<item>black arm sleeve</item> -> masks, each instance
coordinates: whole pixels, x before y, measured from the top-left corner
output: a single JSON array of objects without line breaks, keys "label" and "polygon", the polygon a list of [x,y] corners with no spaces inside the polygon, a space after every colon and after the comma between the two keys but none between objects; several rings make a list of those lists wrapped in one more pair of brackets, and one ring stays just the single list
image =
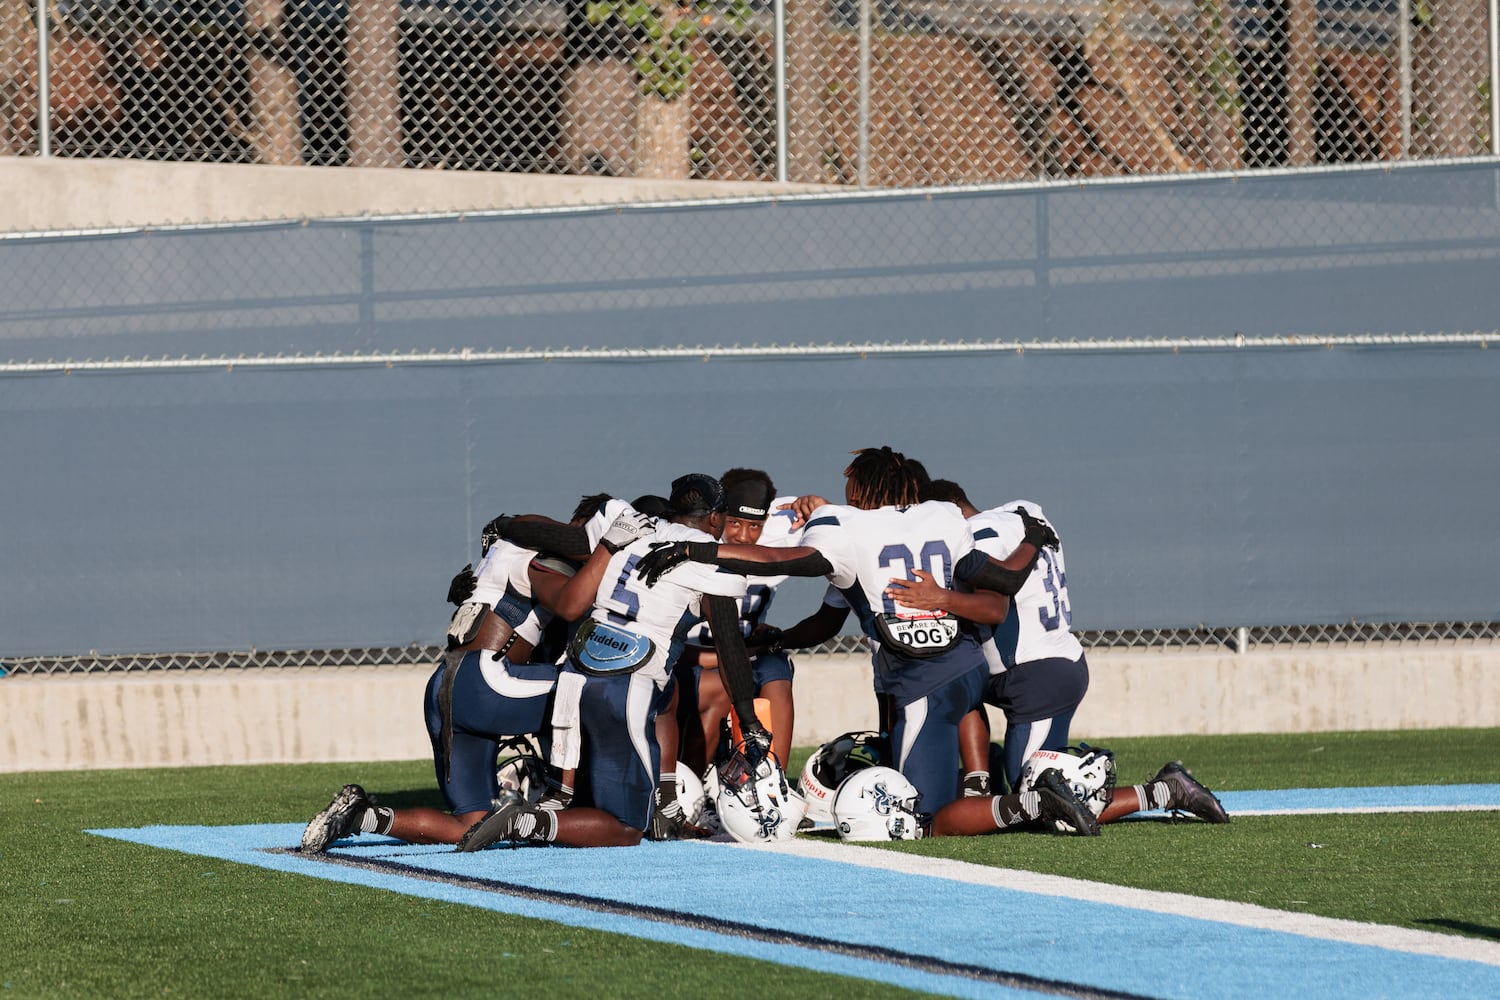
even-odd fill
[{"label": "black arm sleeve", "polygon": [[720,557],[713,560],[715,565],[731,572],[747,576],[773,576],[786,575],[800,577],[812,577],[825,576],[833,571],[833,567],[821,553],[816,552],[793,560],[771,563]]},{"label": "black arm sleeve", "polygon": [[1012,598],[1024,584],[1040,552],[1034,548],[1033,555],[1024,568],[1014,570],[1008,569],[979,550],[972,550],[954,566],[954,576],[976,588],[989,590]]},{"label": "black arm sleeve", "polygon": [[736,715],[742,720],[754,720],[754,685],[751,665],[740,630],[738,602],[732,598],[705,594],[703,598],[707,613],[706,618],[714,639],[720,666],[720,672],[730,696]]},{"label": "black arm sleeve", "polygon": [[586,556],[590,551],[587,532],[584,527],[557,523],[553,521],[514,520],[506,526],[504,538],[524,548],[566,556]]}]

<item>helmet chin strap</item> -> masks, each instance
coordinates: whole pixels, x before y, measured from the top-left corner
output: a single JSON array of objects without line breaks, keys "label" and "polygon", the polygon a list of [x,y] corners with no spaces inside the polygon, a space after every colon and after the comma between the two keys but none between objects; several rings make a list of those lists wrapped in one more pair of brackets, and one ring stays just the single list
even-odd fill
[{"label": "helmet chin strap", "polygon": [[738,841],[746,843],[763,843],[789,840],[795,835],[806,810],[805,801],[791,789],[784,772],[773,756],[766,756],[753,765],[745,755],[742,744],[737,746],[719,772],[720,783],[718,814],[721,825]]}]

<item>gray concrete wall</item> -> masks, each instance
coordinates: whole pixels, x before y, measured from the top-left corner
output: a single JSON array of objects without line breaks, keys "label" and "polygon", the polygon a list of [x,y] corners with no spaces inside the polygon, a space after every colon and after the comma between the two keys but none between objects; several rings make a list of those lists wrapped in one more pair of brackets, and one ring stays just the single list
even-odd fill
[{"label": "gray concrete wall", "polygon": [[423,170],[150,162],[127,160],[0,157],[0,231],[24,232],[209,222],[342,217],[525,207],[570,206],[773,194],[823,189],[816,185],[780,185],[752,182],[680,181]]},{"label": "gray concrete wall", "polygon": [[[323,668],[0,679],[0,716],[7,720],[0,741],[0,772],[266,763],[421,759],[429,755],[420,702],[431,667],[327,669]],[[1243,656],[1221,653],[1098,651],[1090,655],[1092,687],[1072,729],[1075,740],[1154,735],[1303,732],[1455,727],[1500,727],[1500,643],[1251,652]],[[845,731],[874,727],[868,660],[856,655],[798,657],[796,746],[814,745]]]}]

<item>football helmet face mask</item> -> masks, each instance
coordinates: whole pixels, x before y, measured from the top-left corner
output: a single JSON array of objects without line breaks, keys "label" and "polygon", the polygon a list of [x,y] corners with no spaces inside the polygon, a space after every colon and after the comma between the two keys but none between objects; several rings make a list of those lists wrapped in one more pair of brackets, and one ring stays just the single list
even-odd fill
[{"label": "football helmet face mask", "polygon": [[676,770],[676,780],[679,803],[688,822],[698,826],[705,826],[704,817],[713,809],[707,797],[703,781],[686,764],[679,761]]},{"label": "football helmet face mask", "polygon": [[767,756],[758,766],[752,766],[737,748],[718,769],[718,791],[716,803],[719,823],[735,840],[745,843],[784,842],[794,837],[807,808],[805,800],[791,790],[784,772],[773,756]]},{"label": "football helmet face mask", "polygon": [[808,758],[800,777],[800,787],[807,804],[807,815],[816,821],[831,822],[833,818],[831,806],[840,783],[850,774],[862,769],[883,764],[886,758],[885,741],[877,733],[870,731],[848,732],[824,744]]},{"label": "football helmet face mask", "polygon": [[[1079,800],[1085,804],[1097,818],[1112,799],[1116,781],[1116,769],[1112,751],[1085,746],[1069,747],[1062,750],[1040,750],[1033,753],[1023,765],[1017,787],[1018,793],[1033,790],[1037,778],[1044,770],[1057,769]],[[1055,825],[1059,832],[1068,833],[1074,832],[1072,826],[1058,820]]]},{"label": "football helmet face mask", "polygon": [[496,763],[498,788],[500,792],[510,791],[520,796],[529,806],[534,805],[543,798],[548,789],[546,764],[536,750],[534,745],[528,738],[520,737],[502,741]]},{"label": "football helmet face mask", "polygon": [[903,775],[891,767],[873,766],[856,771],[841,782],[833,800],[832,813],[840,838],[847,841],[916,840],[924,836],[924,821],[915,808],[920,795],[916,787]]}]

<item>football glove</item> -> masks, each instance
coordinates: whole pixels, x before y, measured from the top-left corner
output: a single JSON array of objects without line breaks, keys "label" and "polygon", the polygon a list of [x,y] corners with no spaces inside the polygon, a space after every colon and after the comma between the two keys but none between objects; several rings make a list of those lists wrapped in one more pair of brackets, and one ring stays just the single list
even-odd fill
[{"label": "football glove", "polygon": [[770,756],[771,735],[752,713],[748,718],[741,716],[741,731],[744,739],[743,748],[743,755],[752,768],[756,768]]},{"label": "football glove", "polygon": [[613,554],[645,535],[655,531],[655,520],[633,509],[620,514],[601,537],[600,544]]},{"label": "football glove", "polygon": [[651,550],[642,557],[636,566],[636,572],[648,587],[652,587],[665,573],[687,561],[712,562],[717,555],[718,545],[712,542],[658,542],[651,545]]},{"label": "football glove", "polygon": [[1050,524],[1044,520],[1035,517],[1023,506],[1018,506],[1016,512],[1023,522],[1025,533],[1023,537],[1023,542],[1029,543],[1037,548],[1048,547],[1056,549],[1061,542]]},{"label": "football glove", "polygon": [[746,645],[756,650],[764,652],[777,653],[783,651],[783,629],[763,623],[756,626],[746,641]]},{"label": "football glove", "polygon": [[467,602],[474,592],[477,586],[477,579],[473,571],[472,564],[467,565],[452,578],[447,596],[448,602],[456,606],[460,606]]},{"label": "football glove", "polygon": [[486,555],[494,543],[505,537],[505,533],[510,523],[513,519],[512,515],[501,514],[486,524],[481,533],[481,555]]}]

